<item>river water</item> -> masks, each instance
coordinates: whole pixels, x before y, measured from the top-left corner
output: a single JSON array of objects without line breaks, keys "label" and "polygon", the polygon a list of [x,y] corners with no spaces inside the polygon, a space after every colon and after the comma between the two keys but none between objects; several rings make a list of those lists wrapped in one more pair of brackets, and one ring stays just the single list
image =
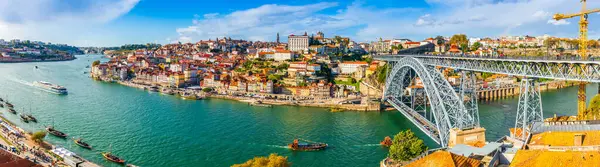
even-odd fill
[{"label": "river water", "polygon": [[[427,137],[398,112],[350,112],[332,113],[320,108],[277,106],[270,108],[255,107],[231,100],[210,99],[195,101],[182,100],[173,96],[163,95],[111,83],[104,83],[90,79],[85,67],[95,60],[102,59],[100,55],[81,55],[75,61],[9,64],[0,64],[0,97],[7,99],[14,104],[18,112],[24,111],[37,117],[40,123],[22,123],[17,116],[0,109],[2,115],[26,130],[31,131],[42,130],[44,125],[52,125],[73,137],[81,137],[93,146],[95,150],[86,150],[79,147],[70,140],[61,139],[51,136],[45,138],[52,143],[63,146],[92,161],[105,166],[119,166],[102,159],[100,152],[111,151],[131,163],[142,166],[229,166],[236,163],[241,163],[255,156],[266,156],[272,152],[287,156],[294,166],[377,166],[379,161],[387,155],[387,149],[378,146],[378,142],[388,135],[393,135],[402,130],[411,129],[431,147],[436,147],[435,143]],[[514,126],[518,98],[514,97],[487,103],[480,103],[481,124],[487,129],[487,140],[495,140],[508,133],[508,128]],[[575,114],[577,87],[543,93],[543,103],[546,117],[554,115]],[[326,150],[318,152],[294,152],[284,148],[295,138],[328,143],[331,147]],[[69,95],[61,96],[42,91],[31,86],[32,81],[47,81],[65,86],[69,91]],[[592,97],[597,90],[595,84],[588,87],[588,96]]]}]

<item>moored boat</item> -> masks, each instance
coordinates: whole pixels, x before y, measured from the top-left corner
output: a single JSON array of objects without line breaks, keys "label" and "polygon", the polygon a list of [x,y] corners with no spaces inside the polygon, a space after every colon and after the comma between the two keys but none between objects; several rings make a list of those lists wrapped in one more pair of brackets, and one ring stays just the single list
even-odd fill
[{"label": "moored boat", "polygon": [[7,107],[12,108],[15,106],[11,103],[7,101],[6,104]]},{"label": "moored boat", "polygon": [[152,86],[148,88],[149,91],[154,92],[159,92],[159,88],[156,86]]},{"label": "moored boat", "polygon": [[29,119],[23,114],[21,114],[19,115],[21,120],[26,123],[29,123]]},{"label": "moored boat", "polygon": [[187,92],[184,92],[182,96],[183,99],[190,100],[198,100],[198,98],[195,94]]},{"label": "moored boat", "polygon": [[0,108],[4,108],[4,105],[0,103]]},{"label": "moored boat", "polygon": [[26,116],[28,119],[29,120],[33,122],[37,123],[37,119],[33,116],[30,114],[26,114]]},{"label": "moored boat", "polygon": [[47,128],[46,126],[46,131],[51,134],[58,137],[62,138],[66,138],[67,136],[68,135],[64,133],[53,128],[55,127],[51,126],[48,126]]},{"label": "moored boat", "polygon": [[248,103],[253,106],[266,107],[272,107],[272,105],[266,104],[265,104],[261,101],[255,101],[257,102]]},{"label": "moored boat", "polygon": [[4,102],[4,99],[2,98],[0,98],[0,102]]},{"label": "moored boat", "polygon": [[82,148],[92,149],[92,146],[85,142],[80,138],[77,139],[73,138],[74,143],[78,145],[79,146],[84,147]]},{"label": "moored boat", "polygon": [[340,112],[344,111],[344,109],[338,108],[330,108],[330,112]]},{"label": "moored boat", "polygon": [[110,152],[103,152],[100,154],[102,154],[104,158],[108,160],[116,163],[122,164],[126,163],[124,162],[126,161],[114,155]]},{"label": "moored boat", "polygon": [[175,93],[173,91],[167,88],[163,88],[161,91],[161,93],[169,95],[173,95]]},{"label": "moored boat", "polygon": [[43,81],[37,81],[33,83],[33,85],[41,89],[43,89],[50,92],[62,95],[64,95],[68,94],[68,92],[66,88],[62,86],[58,85]]},{"label": "moored boat", "polygon": [[14,108],[9,108],[9,110],[8,111],[13,114],[16,114],[16,110],[12,109]]},{"label": "moored boat", "polygon": [[299,143],[298,139],[295,139],[292,144],[288,144],[288,148],[289,148],[296,151],[317,151],[325,149],[327,146],[328,148],[328,144],[322,143]]}]

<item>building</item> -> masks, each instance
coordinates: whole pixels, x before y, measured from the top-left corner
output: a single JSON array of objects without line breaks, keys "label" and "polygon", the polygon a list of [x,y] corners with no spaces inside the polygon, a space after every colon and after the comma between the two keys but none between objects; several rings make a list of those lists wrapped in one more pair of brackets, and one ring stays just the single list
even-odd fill
[{"label": "building", "polygon": [[478,167],[483,164],[479,160],[459,155],[452,153],[448,151],[442,151],[440,150],[428,155],[409,164],[404,167]]},{"label": "building", "polygon": [[291,60],[293,59],[293,55],[291,51],[287,50],[277,50],[274,55],[273,58],[276,61],[284,61]]},{"label": "building", "polygon": [[366,66],[370,65],[366,62],[342,62],[344,63],[340,63],[339,66],[341,70],[341,74],[351,74],[357,71],[360,66]]},{"label": "building", "polygon": [[292,35],[288,36],[288,50],[296,52],[303,52],[308,50],[309,46],[309,39],[308,34],[307,36],[306,33],[303,35],[299,35],[301,36],[296,35]]}]

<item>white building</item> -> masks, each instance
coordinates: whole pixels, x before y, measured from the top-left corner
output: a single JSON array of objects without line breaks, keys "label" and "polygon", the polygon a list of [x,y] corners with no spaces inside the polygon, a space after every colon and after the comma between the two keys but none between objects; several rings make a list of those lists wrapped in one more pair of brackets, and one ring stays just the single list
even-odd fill
[{"label": "white building", "polygon": [[309,37],[306,35],[296,36],[298,35],[292,35],[288,36],[288,50],[296,52],[307,51],[309,47]]},{"label": "white building", "polygon": [[278,50],[278,52],[277,50],[273,56],[273,59],[276,61],[284,61],[293,59],[293,53],[292,55],[291,51],[285,50]]},{"label": "white building", "polygon": [[341,74],[351,74],[357,71],[359,66],[366,66],[370,65],[366,62],[344,62],[339,64]]}]

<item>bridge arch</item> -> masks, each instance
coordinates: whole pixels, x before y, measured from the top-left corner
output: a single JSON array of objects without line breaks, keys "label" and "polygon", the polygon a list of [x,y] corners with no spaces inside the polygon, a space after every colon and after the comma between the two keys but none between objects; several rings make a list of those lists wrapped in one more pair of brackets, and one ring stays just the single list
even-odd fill
[{"label": "bridge arch", "polygon": [[[388,102],[408,118],[422,130],[443,147],[447,147],[449,136],[449,130],[453,128],[457,128],[461,129],[471,127],[477,124],[465,107],[463,98],[459,97],[455,90],[435,66],[426,66],[417,59],[410,57],[406,57],[398,61],[393,62],[391,71],[388,76],[384,93],[383,100]],[[428,100],[430,104],[430,109],[433,114],[433,120],[427,120],[427,118],[416,115],[414,111],[403,103],[404,93],[406,89],[411,83],[414,78],[410,77],[411,72],[415,74],[421,79]],[[428,128],[427,125],[423,126],[418,125],[428,124],[433,125],[435,129]]]}]

